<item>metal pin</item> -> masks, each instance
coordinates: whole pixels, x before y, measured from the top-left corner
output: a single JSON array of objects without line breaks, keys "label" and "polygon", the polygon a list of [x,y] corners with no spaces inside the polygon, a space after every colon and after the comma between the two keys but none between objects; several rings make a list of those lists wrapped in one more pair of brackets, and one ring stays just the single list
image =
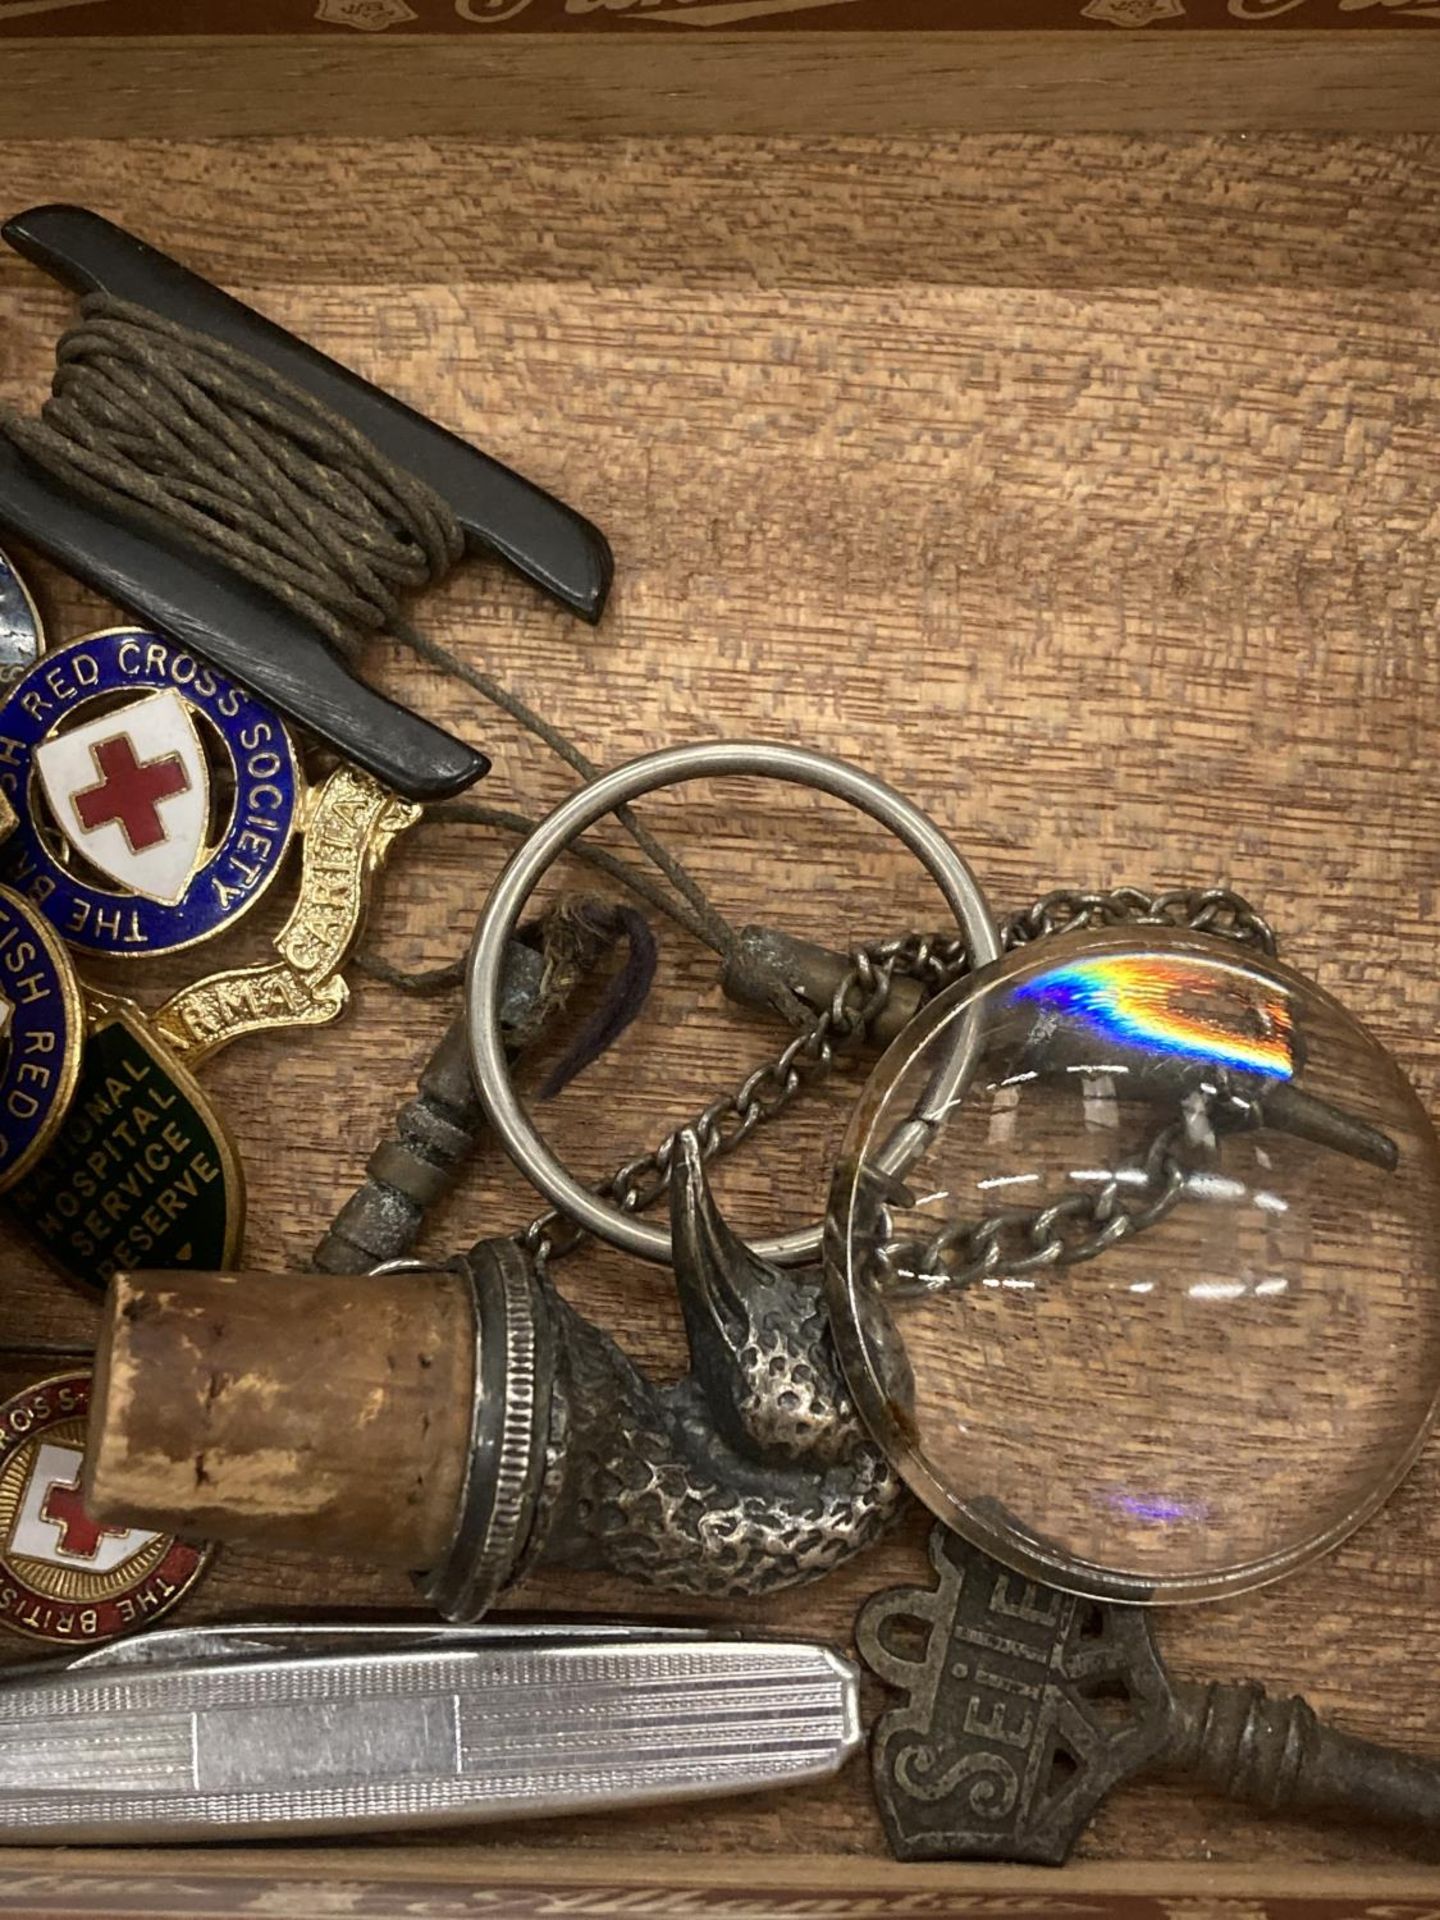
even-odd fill
[{"label": "metal pin", "polygon": [[[485,1125],[471,1077],[467,1024],[462,1014],[453,1020],[420,1072],[415,1096],[398,1111],[390,1136],[377,1146],[366,1165],[366,1179],[342,1206],[313,1255],[313,1265],[322,1272],[349,1274],[368,1272],[408,1254],[419,1236],[427,1210],[454,1184]],[[507,949],[500,1016],[507,1033],[514,1035],[533,1018],[546,965],[541,952],[515,939]]]},{"label": "metal pin", "polygon": [[[847,956],[823,946],[773,928],[753,924],[742,929],[739,936],[739,966],[729,968],[722,982],[725,992],[736,1002],[765,1012],[771,1009],[761,990],[764,982],[777,977],[810,1007],[819,1010],[829,1005],[851,965]],[[920,1009],[924,995],[919,981],[897,974],[892,980],[889,996],[865,1035],[865,1044],[879,1051],[889,1044]]]},{"label": "metal pin", "polygon": [[[1218,1115],[1222,1125],[1228,1113],[1232,1124],[1268,1126],[1393,1172],[1398,1163],[1398,1145],[1384,1132],[1289,1081],[1264,1083],[1253,1076],[1228,1075],[1228,1098]],[[740,964],[728,970],[722,985],[733,1000],[764,1011],[767,1007],[759,985],[774,976],[817,1011],[829,1005],[850,967],[842,953],[772,928],[749,925],[740,934]],[[1127,1051],[1107,1041],[1111,1051],[1135,1069],[1126,1085],[1140,1097],[1172,1101],[1188,1079],[1206,1070],[1184,1061],[1136,1048]],[[865,1036],[866,1047],[879,1052],[890,1044],[922,1007],[924,994],[918,981],[899,975],[892,980],[890,995]],[[1036,1049],[1035,1064],[1041,1072],[1055,1072],[1092,1057],[1094,1041],[1047,1026],[1042,1046]]]}]

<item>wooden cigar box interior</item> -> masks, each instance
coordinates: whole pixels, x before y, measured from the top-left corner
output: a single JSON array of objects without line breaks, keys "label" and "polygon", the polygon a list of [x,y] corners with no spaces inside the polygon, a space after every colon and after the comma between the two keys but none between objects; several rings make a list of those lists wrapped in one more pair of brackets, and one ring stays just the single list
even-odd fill
[{"label": "wooden cigar box interior", "polygon": [[[1431,746],[1439,704],[1440,146],[1417,133],[897,134],[155,138],[144,126],[94,140],[77,97],[65,132],[0,141],[4,209],[72,199],[112,216],[559,494],[607,530],[618,562],[611,610],[592,631],[495,566],[468,562],[418,609],[419,625],[525,694],[607,766],[662,744],[729,735],[807,743],[864,764],[914,797],[958,841],[1002,911],[1062,885],[1225,883],[1257,901],[1287,955],[1360,1013],[1433,1105],[1440,1076],[1434,931],[1440,820]],[[685,1912],[953,1910],[1251,1917],[1293,1898],[1329,1914],[1419,1912],[1440,1879],[1440,1840],[1272,1818],[1174,1787],[1135,1785],[1110,1799],[1066,1872],[891,1864],[860,1760],[829,1785],[753,1799],[346,1847],[0,1857],[0,1913],[469,1913],[473,1908]],[[1300,1690],[1350,1731],[1440,1754],[1440,1708],[1429,1667],[1440,1562],[1440,1451],[1433,1444],[1382,1512],[1335,1553],[1263,1593],[1165,1616],[1160,1635],[1173,1669]],[[242,1041],[203,1071],[239,1142],[249,1181],[247,1267],[302,1266],[454,1009],[353,975],[353,1005],[332,1028]],[[890,841],[816,796],[748,781],[660,796],[648,811],[728,913],[843,945],[936,919],[928,883]],[[542,1112],[561,1157],[598,1177],[777,1048],[782,1030],[725,1002],[708,952],[664,927],[658,988],[624,1044]],[[457,957],[512,843],[493,831],[424,824],[401,840],[379,887],[366,941],[386,957],[433,966]],[[927,1575],[919,1515],[890,1542],[817,1586],[761,1603],[692,1607],[603,1580],[543,1576],[513,1595],[514,1605],[800,1630],[847,1646],[857,1606],[878,1588]],[[863,1068],[854,1064],[728,1166],[720,1188],[738,1226],[755,1232],[815,1215]],[[413,1607],[408,1582],[347,1565],[228,1549],[178,1619]],[[494,755],[487,799],[535,815],[570,790],[568,770],[471,695],[380,641],[370,677]],[[666,1272],[593,1250],[567,1264],[564,1288],[661,1377],[683,1367],[681,1324]],[[94,1341],[96,1302],[18,1255],[6,1283],[1,1389],[8,1393]],[[0,256],[0,401],[34,411],[71,301],[8,253]],[[530,1218],[536,1201],[492,1144],[426,1229],[437,1257]],[[223,945],[109,979],[148,1004],[206,968],[256,957],[285,908],[277,899]],[[114,611],[18,549],[53,639],[104,626]]]}]

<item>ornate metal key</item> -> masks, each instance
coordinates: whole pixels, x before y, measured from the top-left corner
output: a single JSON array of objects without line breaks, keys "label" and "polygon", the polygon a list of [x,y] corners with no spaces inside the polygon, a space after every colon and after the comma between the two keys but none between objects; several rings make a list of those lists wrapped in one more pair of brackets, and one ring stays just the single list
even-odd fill
[{"label": "ornate metal key", "polygon": [[893,1851],[902,1859],[964,1858],[1061,1865],[1109,1790],[1140,1775],[1182,1778],[1271,1812],[1332,1813],[1434,1831],[1440,1822],[1440,1767],[1325,1727],[1302,1698],[1270,1699],[1259,1685],[1181,1682],[1169,1675],[1156,1647],[1150,1611],[1069,1595],[1014,1574],[939,1525],[929,1542],[936,1587],[889,1590],[868,1601],[857,1620],[858,1651],[879,1677],[908,1698],[880,1717],[873,1738],[876,1794]]}]

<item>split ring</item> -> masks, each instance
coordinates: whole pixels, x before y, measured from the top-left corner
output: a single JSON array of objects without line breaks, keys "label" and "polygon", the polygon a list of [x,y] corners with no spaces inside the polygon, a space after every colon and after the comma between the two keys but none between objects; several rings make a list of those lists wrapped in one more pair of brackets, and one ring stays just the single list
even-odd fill
[{"label": "split ring", "polygon": [[[535,1129],[516,1096],[501,1035],[498,998],[505,952],[529,897],[550,866],[582,833],[614,810],[648,793],[699,778],[752,775],[808,786],[846,802],[887,828],[924,865],[955,917],[977,967],[1001,957],[1000,938],[987,900],[967,863],[926,814],[885,784],[855,767],[817,752],[758,742],[715,742],[668,749],[646,755],[601,776],[574,794],[541,822],[507,865],[478,920],[468,966],[466,996],[472,1065],[478,1094],[488,1118],[513,1161],[539,1191],[568,1218],[603,1241],[650,1261],[665,1264],[671,1261],[671,1236],[664,1227],[643,1222],[582,1185],[554,1155]],[[813,1227],[754,1243],[757,1257],[782,1267],[809,1264],[819,1256],[822,1228]],[[961,1045],[931,1096],[954,1094],[969,1074],[969,1049]],[[891,1144],[892,1172],[898,1172],[916,1149],[901,1133]]]}]

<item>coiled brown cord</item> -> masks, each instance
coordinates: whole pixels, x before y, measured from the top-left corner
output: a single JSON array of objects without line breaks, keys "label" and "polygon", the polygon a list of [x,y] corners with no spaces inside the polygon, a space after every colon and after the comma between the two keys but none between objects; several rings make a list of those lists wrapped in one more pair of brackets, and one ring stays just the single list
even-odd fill
[{"label": "coiled brown cord", "polygon": [[[247,354],[109,295],[91,294],[58,344],[52,393],[35,421],[0,410],[0,429],[27,457],[98,506],[173,540],[179,536],[286,603],[353,661],[370,634],[384,632],[443,674],[463,683],[528,730],[586,780],[599,770],[564,733],[497,680],[418,632],[401,615],[404,599],[442,579],[464,555],[464,534],[445,501],[424,482],[388,460],[349,422]],[[669,888],[651,883],[629,863],[591,848],[586,856],[715,950],[731,968],[745,963],[735,932],[679,860],[625,807],[617,815]],[[371,959],[368,971],[408,990],[436,991],[459,978],[458,966],[415,973]],[[523,815],[468,802],[440,816],[524,832],[533,824]],[[804,1011],[778,980],[767,983],[773,1004],[794,1019]]]}]

